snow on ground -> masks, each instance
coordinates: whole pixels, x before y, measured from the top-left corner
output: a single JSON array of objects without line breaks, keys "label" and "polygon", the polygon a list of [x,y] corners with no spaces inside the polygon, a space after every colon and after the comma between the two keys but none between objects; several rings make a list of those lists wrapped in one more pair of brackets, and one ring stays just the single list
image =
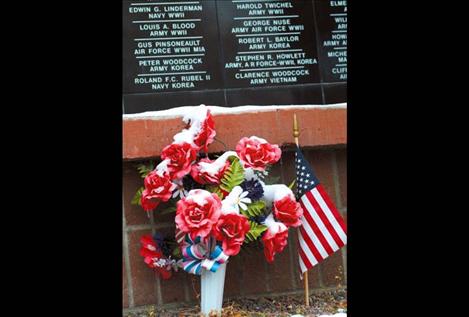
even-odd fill
[{"label": "snow on ground", "polygon": [[[213,115],[228,114],[251,113],[265,112],[269,111],[285,109],[300,109],[298,110],[307,109],[347,109],[347,103],[339,103],[337,104],[315,105],[281,105],[259,106],[251,105],[232,107],[208,106]],[[143,119],[156,120],[168,119],[180,117],[184,117],[191,111],[195,110],[197,106],[185,106],[181,107],[178,107],[165,110],[144,112],[133,114],[123,114],[123,120],[139,120]]]}]

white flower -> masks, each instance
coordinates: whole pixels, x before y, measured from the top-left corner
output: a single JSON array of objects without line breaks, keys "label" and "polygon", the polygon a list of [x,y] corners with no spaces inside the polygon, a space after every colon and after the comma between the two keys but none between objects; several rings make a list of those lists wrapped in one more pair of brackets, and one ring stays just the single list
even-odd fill
[{"label": "white flower", "polygon": [[188,191],[184,189],[183,183],[182,179],[177,179],[172,182],[177,185],[176,188],[173,193],[172,198],[177,198],[175,197],[179,196],[179,198],[183,198],[187,196],[188,195]]},{"label": "white flower", "polygon": [[250,198],[246,197],[249,193],[250,192],[244,191],[243,193],[243,189],[239,186],[235,186],[229,194],[225,199],[226,202],[231,206],[239,213],[239,207],[243,210],[247,210],[247,208],[246,204],[248,204],[252,202]]}]

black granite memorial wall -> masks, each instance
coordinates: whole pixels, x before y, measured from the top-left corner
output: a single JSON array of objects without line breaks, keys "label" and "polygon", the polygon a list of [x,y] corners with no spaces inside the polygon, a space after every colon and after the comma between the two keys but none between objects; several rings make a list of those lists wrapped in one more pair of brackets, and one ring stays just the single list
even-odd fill
[{"label": "black granite memorial wall", "polygon": [[136,113],[146,111],[167,109],[179,106],[205,104],[225,106],[252,105],[329,104],[346,101],[347,70],[347,2],[326,0],[195,0],[191,1],[161,0],[133,1],[123,0],[123,113]]}]

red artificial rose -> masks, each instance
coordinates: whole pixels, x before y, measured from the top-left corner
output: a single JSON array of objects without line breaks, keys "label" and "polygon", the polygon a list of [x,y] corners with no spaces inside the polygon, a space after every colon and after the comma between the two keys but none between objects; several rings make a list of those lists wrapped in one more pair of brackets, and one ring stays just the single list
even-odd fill
[{"label": "red artificial rose", "polygon": [[206,153],[208,152],[208,145],[212,143],[216,134],[216,132],[214,128],[214,123],[213,118],[210,112],[211,111],[207,109],[207,114],[205,119],[201,124],[200,132],[196,135],[193,141],[199,148],[203,148]]},{"label": "red artificial rose", "polygon": [[196,159],[196,149],[190,144],[186,142],[181,143],[173,143],[167,146],[162,150],[161,157],[164,160],[168,159],[167,169],[172,179],[176,179],[181,178],[190,173],[191,169],[191,165]]},{"label": "red artificial rose", "polygon": [[182,199],[177,202],[177,208],[175,221],[179,229],[184,232],[190,234],[190,238],[194,240],[198,235],[202,238],[207,237],[218,220],[221,214],[221,200],[217,195],[201,189],[194,189],[189,192],[187,197]]},{"label": "red artificial rose", "polygon": [[169,174],[162,171],[152,171],[144,178],[144,185],[145,189],[142,193],[141,202],[142,207],[146,211],[152,210],[156,208],[160,201],[168,201],[171,197],[172,193],[177,186],[173,183],[172,184]]},{"label": "red artificial rose", "polygon": [[300,217],[303,215],[303,211],[299,203],[295,199],[292,195],[286,195],[281,199],[274,202],[273,207],[273,212],[277,220],[278,220],[287,226],[296,227],[301,225]]},{"label": "red artificial rose", "polygon": [[239,253],[240,248],[244,241],[246,233],[250,230],[250,226],[247,217],[243,215],[235,213],[228,213],[221,216],[220,217],[217,223],[213,228],[213,233],[216,239],[222,242],[222,247],[225,254],[229,256],[233,256]]},{"label": "red artificial rose", "polygon": [[251,168],[256,169],[254,170],[264,171],[267,164],[274,164],[279,160],[281,155],[281,151],[278,145],[268,143],[266,140],[253,136],[249,138],[245,137],[241,139],[238,143],[236,147],[236,151],[239,157],[244,163],[244,167]]},{"label": "red artificial rose", "polygon": [[155,268],[154,264],[153,266],[154,261],[152,259],[157,258],[155,259],[159,259],[163,257],[163,255],[161,251],[156,244],[151,235],[145,235],[141,237],[140,242],[141,243],[140,254],[144,258],[144,262],[151,268]]},{"label": "red artificial rose", "polygon": [[147,250],[155,252],[159,249],[151,235],[145,235],[141,237],[140,241],[142,248],[146,249]]},{"label": "red artificial rose", "polygon": [[145,189],[146,190],[143,190],[141,197],[141,205],[144,210],[148,212],[153,210],[159,205],[160,201],[158,200],[153,199],[153,197],[151,196],[149,191]]},{"label": "red artificial rose", "polygon": [[164,279],[169,279],[172,274],[171,270],[166,267],[162,267],[155,264],[157,260],[164,258],[163,254],[157,246],[151,235],[143,235],[140,240],[141,244],[140,255],[144,257],[144,261],[149,268],[155,269],[156,273],[160,275]]},{"label": "red artificial rose", "polygon": [[203,184],[220,184],[222,178],[226,170],[226,169],[230,167],[230,162],[227,160],[223,166],[219,169],[215,173],[211,171],[207,171],[204,169],[204,165],[213,164],[211,163],[215,162],[207,158],[204,158],[192,166],[191,173],[192,178],[198,183]]},{"label": "red artificial rose", "polygon": [[266,225],[268,225],[268,228],[265,232],[262,238],[264,245],[264,254],[268,262],[271,263],[273,262],[275,254],[282,252],[287,244],[288,234],[288,228],[282,223],[273,221],[273,220],[268,224],[266,220]]}]

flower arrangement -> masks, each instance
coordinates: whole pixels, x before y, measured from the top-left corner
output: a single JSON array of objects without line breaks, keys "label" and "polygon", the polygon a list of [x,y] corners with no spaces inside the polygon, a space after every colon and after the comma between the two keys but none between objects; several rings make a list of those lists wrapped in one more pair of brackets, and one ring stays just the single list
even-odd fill
[{"label": "flower arrangement", "polygon": [[281,156],[281,150],[278,145],[272,144],[257,136],[243,137],[236,146],[235,151],[227,151],[213,160],[208,157],[208,146],[214,142],[216,133],[212,116],[209,107],[201,104],[192,112],[184,116],[183,120],[187,125],[183,130],[175,135],[172,142],[162,150],[160,163],[155,167],[139,167],[145,184],[137,193],[134,199],[149,214],[164,204],[175,203],[175,213],[176,233],[173,244],[170,248],[161,236],[144,236],[141,241],[142,245],[141,254],[148,266],[154,269],[164,278],[170,278],[172,270],[181,268],[190,273],[200,275],[203,269],[214,272],[232,256],[239,254],[242,245],[257,240],[262,241],[265,257],[268,263],[273,262],[276,254],[282,252],[287,244],[288,228],[300,226],[300,218],[303,212],[290,187],[283,184],[266,185],[265,180],[269,167],[278,162]]}]

